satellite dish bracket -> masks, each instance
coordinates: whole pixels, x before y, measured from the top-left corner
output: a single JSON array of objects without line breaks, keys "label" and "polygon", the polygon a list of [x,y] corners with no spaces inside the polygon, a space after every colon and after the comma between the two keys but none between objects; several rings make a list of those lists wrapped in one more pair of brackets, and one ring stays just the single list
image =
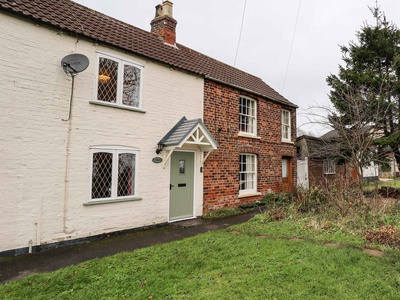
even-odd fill
[{"label": "satellite dish bracket", "polygon": [[66,74],[72,77],[72,81],[71,92],[68,118],[66,119],[62,119],[62,121],[68,121],[71,119],[72,107],[73,96],[74,88],[74,79],[77,74],[83,71],[87,68],[89,64],[89,60],[85,55],[81,54],[72,54],[65,56],[61,61],[61,65],[63,69]]}]

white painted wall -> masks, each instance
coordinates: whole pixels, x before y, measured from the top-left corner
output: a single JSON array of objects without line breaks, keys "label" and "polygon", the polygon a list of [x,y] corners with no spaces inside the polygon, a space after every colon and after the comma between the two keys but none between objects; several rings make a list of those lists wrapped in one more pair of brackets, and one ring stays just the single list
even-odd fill
[{"label": "white painted wall", "polygon": [[377,165],[373,162],[371,162],[369,166],[365,167],[363,167],[363,177],[378,177],[379,175],[379,169]]},{"label": "white painted wall", "polygon": [[[80,40],[35,24],[0,14],[0,80],[1,84],[0,109],[0,252],[28,246],[30,240],[36,245],[49,243],[160,223],[168,222],[169,180],[169,162],[164,170],[161,164],[152,163],[158,141],[184,116],[190,119],[203,117],[203,79],[130,55],[91,42]],[[140,148],[139,179],[139,194],[141,201],[84,206],[89,196],[89,147],[99,145],[114,145]],[[96,72],[96,51],[122,56],[144,66],[143,87],[143,113],[90,104],[89,100],[94,100]],[[68,116],[71,80],[62,70],[60,62],[63,57],[74,52],[86,55],[90,61],[88,69],[76,77],[71,122],[61,121]],[[202,215],[203,178],[198,167],[196,171],[196,215]],[[200,166],[200,153],[197,152],[197,167]],[[68,154],[67,149],[68,132],[70,140]],[[67,154],[69,165],[66,169]]]},{"label": "white painted wall", "polygon": [[307,189],[309,188],[309,183],[308,164],[308,157],[305,157],[303,160],[299,159],[297,159],[297,186],[300,187]]}]

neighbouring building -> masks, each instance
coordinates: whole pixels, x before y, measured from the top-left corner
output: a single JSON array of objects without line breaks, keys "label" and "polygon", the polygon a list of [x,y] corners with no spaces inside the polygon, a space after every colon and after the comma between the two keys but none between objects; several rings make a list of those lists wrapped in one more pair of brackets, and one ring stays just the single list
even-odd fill
[{"label": "neighbouring building", "polygon": [[[297,185],[304,188],[317,187],[325,187],[334,183],[338,179],[338,175],[354,182],[359,180],[358,179],[357,171],[347,163],[342,163],[333,157],[329,151],[328,143],[335,142],[331,139],[337,137],[337,133],[334,131],[329,131],[329,132],[320,137],[316,137],[307,135],[303,135],[297,138],[296,142],[297,148]],[[373,161],[367,166],[363,167],[363,181],[372,181],[377,180],[381,177],[384,177],[384,173],[379,171],[379,167]]]},{"label": "neighbouring building", "polygon": [[333,183],[336,177],[337,165],[335,161],[329,157],[324,147],[325,143],[323,139],[314,136],[302,135],[296,139],[297,151],[297,185],[306,188],[319,186],[323,187]]},{"label": "neighbouring building", "polygon": [[198,217],[209,211],[261,200],[265,193],[292,190],[296,184],[296,149],[295,144],[296,106],[272,89],[259,78],[225,64],[177,43],[175,30],[177,23],[173,17],[172,2],[166,1],[156,7],[155,17],[151,22],[151,32],[145,31],[68,0],[0,0],[0,35],[2,71],[0,77],[2,88],[0,99],[0,165],[0,256],[20,254],[63,243],[72,243],[106,234]]}]

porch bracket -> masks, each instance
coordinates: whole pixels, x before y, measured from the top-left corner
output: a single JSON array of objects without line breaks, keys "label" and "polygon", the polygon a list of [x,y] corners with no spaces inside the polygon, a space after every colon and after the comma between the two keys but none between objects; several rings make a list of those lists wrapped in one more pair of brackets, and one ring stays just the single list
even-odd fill
[{"label": "porch bracket", "polygon": [[165,151],[164,149],[163,154],[163,169],[167,168],[166,167],[166,165],[168,161],[175,149],[174,147],[173,149]]},{"label": "porch bracket", "polygon": [[[213,150],[209,150],[211,151],[206,151],[208,152],[204,151],[203,153],[203,157],[201,162],[202,166],[206,160],[209,156]],[[205,157],[204,155],[205,153]]]}]

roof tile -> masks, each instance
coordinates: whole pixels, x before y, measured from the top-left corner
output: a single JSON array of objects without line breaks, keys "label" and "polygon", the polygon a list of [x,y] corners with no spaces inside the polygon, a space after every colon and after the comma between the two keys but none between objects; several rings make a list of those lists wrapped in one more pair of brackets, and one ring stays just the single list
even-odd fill
[{"label": "roof tile", "polygon": [[190,72],[240,88],[293,107],[297,107],[269,86],[260,78],[240,70],[179,44],[174,47],[164,44],[163,40],[158,36],[113,18],[69,0],[0,0],[0,10],[5,10],[24,15],[32,19],[46,23],[61,29],[85,36],[92,39],[147,57]]}]

